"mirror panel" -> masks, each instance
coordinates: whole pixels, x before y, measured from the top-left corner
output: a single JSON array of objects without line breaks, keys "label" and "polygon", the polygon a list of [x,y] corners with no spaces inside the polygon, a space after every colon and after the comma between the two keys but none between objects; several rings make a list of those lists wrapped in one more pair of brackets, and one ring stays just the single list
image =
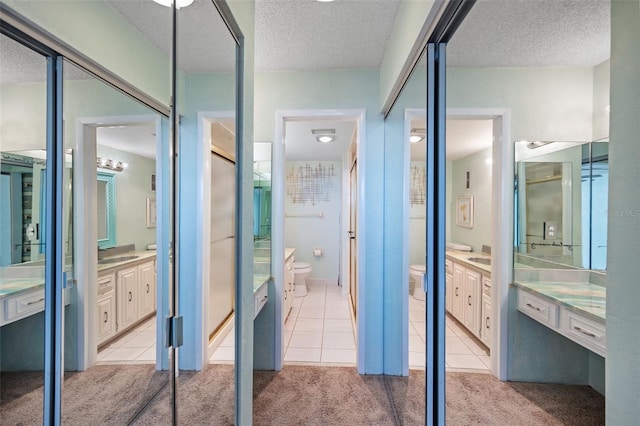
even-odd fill
[{"label": "mirror panel", "polygon": [[550,142],[529,142],[523,141],[516,144],[516,191],[515,198],[516,222],[515,230],[516,240],[515,260],[516,266],[530,266],[552,268],[574,268],[606,270],[606,260],[608,177],[608,146],[606,142],[580,143]]},{"label": "mirror panel", "polygon": [[272,144],[269,142],[255,142],[254,147],[253,181],[254,185],[253,222],[254,232],[254,267],[255,281],[265,280],[267,275],[271,275],[271,174],[271,166]]}]

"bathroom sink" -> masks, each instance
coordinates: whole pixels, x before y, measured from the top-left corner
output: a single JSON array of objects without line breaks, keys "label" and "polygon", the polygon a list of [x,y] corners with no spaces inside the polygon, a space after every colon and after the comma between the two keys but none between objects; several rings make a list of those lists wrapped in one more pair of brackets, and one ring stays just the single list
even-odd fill
[{"label": "bathroom sink", "polygon": [[122,262],[126,261],[133,260],[139,257],[140,256],[132,255],[129,255],[125,256],[121,256],[103,259],[99,260],[97,264],[109,264]]},{"label": "bathroom sink", "polygon": [[491,259],[489,258],[471,257],[473,258],[468,258],[469,261],[486,265],[491,265]]}]

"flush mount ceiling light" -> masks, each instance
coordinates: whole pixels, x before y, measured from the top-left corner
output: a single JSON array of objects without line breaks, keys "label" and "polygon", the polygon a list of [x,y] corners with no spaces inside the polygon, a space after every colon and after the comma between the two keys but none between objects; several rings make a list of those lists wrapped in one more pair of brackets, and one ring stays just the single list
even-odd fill
[{"label": "flush mount ceiling light", "polygon": [[[177,0],[176,3],[176,8],[178,9],[189,6],[190,5],[195,1],[193,0]],[[173,0],[152,0],[155,2],[159,4],[167,7],[171,7],[173,3]]]},{"label": "flush mount ceiling light", "polygon": [[422,141],[425,139],[426,129],[422,128],[412,128],[410,134],[410,138],[409,138],[411,143],[417,143]]},{"label": "flush mount ceiling light", "polygon": [[327,143],[329,143],[335,141],[335,136],[331,135],[320,135],[322,136],[317,136],[316,138],[318,142]]},{"label": "flush mount ceiling light", "polygon": [[326,3],[332,2],[335,0],[315,0],[319,2]]},{"label": "flush mount ceiling light", "polygon": [[551,141],[533,141],[531,142],[527,142],[526,146],[530,149],[535,149],[551,143]]},{"label": "flush mount ceiling light", "polygon": [[335,134],[336,132],[335,128],[327,128],[323,129],[310,129],[312,135],[316,136],[316,140],[319,142],[326,143],[332,142],[336,140]]}]

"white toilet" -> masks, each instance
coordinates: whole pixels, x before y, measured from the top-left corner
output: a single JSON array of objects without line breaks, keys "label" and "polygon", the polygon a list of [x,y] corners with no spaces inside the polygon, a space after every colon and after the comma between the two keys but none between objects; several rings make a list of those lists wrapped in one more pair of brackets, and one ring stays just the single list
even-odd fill
[{"label": "white toilet", "polygon": [[312,272],[312,268],[310,263],[302,262],[294,262],[293,265],[294,269],[294,273],[295,289],[294,297],[302,297],[307,295],[307,290],[306,279],[308,275]]},{"label": "white toilet", "polygon": [[426,271],[426,265],[421,265],[415,264],[410,266],[410,276],[414,281],[415,285],[412,294],[413,297],[418,300],[426,300],[424,289],[423,291],[423,278]]}]

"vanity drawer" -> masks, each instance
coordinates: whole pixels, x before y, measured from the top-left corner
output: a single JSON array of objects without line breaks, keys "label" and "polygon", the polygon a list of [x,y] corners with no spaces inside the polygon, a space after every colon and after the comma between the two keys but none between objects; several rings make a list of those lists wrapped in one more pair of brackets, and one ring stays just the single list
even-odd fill
[{"label": "vanity drawer", "polygon": [[591,320],[579,314],[567,309],[563,308],[560,313],[560,332],[570,339],[583,346],[604,357],[606,356],[606,326],[597,322]]},{"label": "vanity drawer", "polygon": [[260,288],[254,295],[254,319],[256,318],[260,311],[266,303],[268,299],[268,284],[263,284]]},{"label": "vanity drawer", "polygon": [[44,288],[41,288],[14,296],[7,297],[4,301],[4,318],[2,318],[2,324],[9,323],[44,310],[45,301]]},{"label": "vanity drawer", "polygon": [[547,326],[554,329],[558,328],[558,316],[559,306],[554,303],[525,291],[518,289],[518,310]]}]

